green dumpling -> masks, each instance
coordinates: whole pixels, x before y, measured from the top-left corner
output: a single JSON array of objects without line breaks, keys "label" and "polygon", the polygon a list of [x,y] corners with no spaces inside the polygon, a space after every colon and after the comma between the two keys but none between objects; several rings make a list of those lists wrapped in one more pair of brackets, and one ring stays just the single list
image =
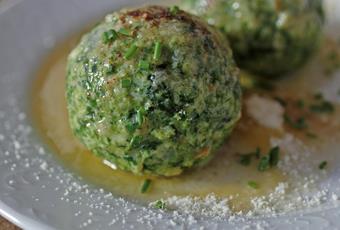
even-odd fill
[{"label": "green dumpling", "polygon": [[153,6],[134,10],[125,10],[108,15],[105,20],[84,36],[79,45],[69,54],[67,81],[67,97],[70,125],[75,135],[95,154],[115,164],[118,168],[140,174],[171,176],[180,174],[185,169],[206,163],[230,133],[240,117],[241,103],[241,92],[237,70],[228,44],[219,32],[200,19],[176,8]]},{"label": "green dumpling", "polygon": [[261,75],[276,76],[281,75],[294,70],[306,62],[318,45],[322,32],[324,17],[322,5],[322,0],[183,0],[183,8],[203,17],[210,24],[214,25],[222,31],[230,41],[230,45],[233,50],[237,64],[242,68]]}]

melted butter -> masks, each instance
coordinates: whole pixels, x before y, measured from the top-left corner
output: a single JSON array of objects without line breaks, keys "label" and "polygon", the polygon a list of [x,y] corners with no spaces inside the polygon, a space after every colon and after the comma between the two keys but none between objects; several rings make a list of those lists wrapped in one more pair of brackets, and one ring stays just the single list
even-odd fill
[{"label": "melted butter", "polygon": [[[237,154],[253,152],[259,146],[263,152],[267,152],[270,147],[269,142],[270,137],[283,135],[258,125],[245,114],[229,140],[225,144],[213,160],[204,167],[189,171],[180,176],[171,178],[152,178],[152,183],[148,192],[144,194],[140,193],[140,187],[145,177],[138,176],[119,170],[114,170],[104,164],[102,160],[93,155],[73,136],[68,123],[65,94],[65,72],[67,55],[79,39],[74,38],[56,48],[43,65],[34,84],[32,101],[33,115],[36,125],[42,136],[63,164],[93,184],[100,186],[115,194],[139,201],[143,203],[172,196],[197,196],[202,197],[212,193],[221,198],[234,197],[230,200],[232,208],[236,211],[250,209],[250,202],[253,197],[263,196],[272,192],[279,183],[287,180],[278,169],[272,169],[262,173],[257,170],[257,162],[253,162],[250,166],[245,167],[239,164]],[[251,188],[247,183],[254,180],[259,185],[258,189]],[[284,81],[279,91],[287,92],[288,83]],[[294,86],[304,84],[302,80],[297,80]],[[292,88],[289,92],[293,92],[296,88]]]}]

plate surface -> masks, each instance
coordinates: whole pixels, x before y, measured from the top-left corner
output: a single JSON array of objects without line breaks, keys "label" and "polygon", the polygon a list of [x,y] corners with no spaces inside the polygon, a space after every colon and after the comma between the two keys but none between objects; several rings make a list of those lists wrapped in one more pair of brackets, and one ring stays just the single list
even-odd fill
[{"label": "plate surface", "polygon": [[[58,41],[62,40],[92,22],[101,18],[107,13],[124,6],[146,3],[141,0],[103,0],[99,1],[87,0],[60,0],[56,1],[34,0],[1,0],[0,5],[0,159],[0,214],[4,216],[25,229],[148,229],[152,227],[156,229],[199,229],[204,226],[209,229],[248,228],[292,229],[292,227],[302,229],[337,229],[340,224],[340,207],[338,203],[326,205],[317,210],[308,210],[275,217],[260,218],[243,221],[230,222],[199,217],[194,220],[188,220],[186,216],[173,213],[166,213],[146,208],[112,195],[99,188],[86,184],[83,180],[62,167],[44,145],[35,132],[31,125],[29,114],[30,103],[29,99],[31,82],[34,78],[34,73],[43,59]],[[340,2],[336,0],[327,0],[327,6],[329,18],[327,33],[338,36],[340,21]],[[339,184],[340,170],[333,170],[327,183]],[[336,76],[339,81],[340,76]]]}]

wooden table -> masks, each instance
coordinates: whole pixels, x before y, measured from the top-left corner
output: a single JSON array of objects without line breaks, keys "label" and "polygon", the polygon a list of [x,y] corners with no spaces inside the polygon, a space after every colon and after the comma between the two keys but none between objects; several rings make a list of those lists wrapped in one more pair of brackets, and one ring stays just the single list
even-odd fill
[{"label": "wooden table", "polygon": [[16,226],[9,222],[5,219],[0,216],[0,229],[3,230],[20,230],[20,228],[16,227]]}]

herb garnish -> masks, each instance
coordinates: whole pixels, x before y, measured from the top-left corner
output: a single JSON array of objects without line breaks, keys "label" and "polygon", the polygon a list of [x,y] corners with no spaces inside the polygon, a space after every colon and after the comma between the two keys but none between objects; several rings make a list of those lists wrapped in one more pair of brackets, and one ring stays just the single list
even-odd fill
[{"label": "herb garnish", "polygon": [[140,60],[138,66],[139,69],[142,70],[147,70],[145,71],[149,70],[150,65],[148,61],[142,60]]},{"label": "herb garnish", "polygon": [[170,12],[172,15],[176,15],[179,11],[181,9],[177,6],[175,5],[170,8]]},{"label": "herb garnish", "polygon": [[329,103],[331,102],[325,101],[323,101],[319,104],[315,104],[310,106],[310,111],[317,113],[333,113],[335,109],[333,105],[333,104]]},{"label": "herb garnish", "polygon": [[251,164],[251,161],[253,157],[257,157],[255,158],[260,160],[257,167],[260,172],[265,171],[272,167],[278,166],[277,165],[279,161],[279,156],[280,150],[278,146],[271,148],[268,153],[268,154],[261,157],[261,152],[259,148],[258,147],[254,153],[244,154],[240,155],[240,158],[239,163],[245,166],[247,166]]},{"label": "herb garnish", "polygon": [[129,59],[135,55],[138,48],[136,45],[137,44],[133,44],[126,52],[124,56],[125,59]]},{"label": "herb garnish", "polygon": [[272,167],[278,166],[277,165],[279,161],[279,152],[280,150],[278,146],[277,146],[273,148],[272,148],[269,153],[270,165]]},{"label": "herb garnish", "polygon": [[301,99],[300,99],[296,101],[296,105],[298,108],[303,109],[305,105],[304,101]]},{"label": "herb garnish", "polygon": [[131,139],[130,144],[131,147],[134,147],[139,145],[142,140],[142,136],[137,136],[139,135],[135,136]]},{"label": "herb garnish", "polygon": [[251,153],[245,154],[240,155],[240,158],[239,163],[242,165],[246,166],[250,165],[252,158],[255,157],[258,159],[260,158],[260,150],[258,147],[255,152]]},{"label": "herb garnish", "polygon": [[250,165],[252,157],[252,156],[251,154],[243,155],[243,153],[240,157],[239,163],[242,165],[246,166]]},{"label": "herb garnish", "polygon": [[270,157],[268,156],[262,156],[260,159],[260,161],[258,165],[258,170],[262,172],[268,170],[270,167]]},{"label": "herb garnish", "polygon": [[320,93],[318,93],[314,95],[314,99],[318,101],[318,103],[312,104],[309,108],[311,112],[318,113],[333,113],[335,110],[334,105],[330,102],[324,99],[323,95]]},{"label": "herb garnish", "polygon": [[102,39],[105,45],[106,44],[112,42],[115,40],[116,40],[117,36],[118,36],[116,31],[112,29],[111,29],[107,31],[102,34]]},{"label": "herb garnish", "polygon": [[166,210],[166,205],[165,201],[161,200],[157,200],[154,204],[153,206],[156,208],[164,210],[165,208]]},{"label": "herb garnish", "polygon": [[122,28],[118,30],[118,34],[119,33],[123,35],[130,36],[131,35],[131,31],[125,28]]},{"label": "herb garnish", "polygon": [[125,127],[127,127],[125,128],[129,131],[128,132],[132,133],[138,128],[138,124],[137,124],[133,122],[128,122]]},{"label": "herb garnish", "polygon": [[308,126],[304,117],[301,117],[299,118],[295,121],[290,118],[286,113],[284,116],[284,118],[285,122],[291,126],[292,127],[296,129],[301,129],[299,130],[303,129],[308,128]]},{"label": "herb garnish", "polygon": [[324,161],[320,163],[319,166],[320,171],[321,170],[325,169],[328,163],[326,162],[328,161]]},{"label": "herb garnish", "polygon": [[155,43],[153,58],[154,60],[158,60],[161,56],[161,48],[162,50],[161,43],[158,41],[156,42]]},{"label": "herb garnish", "polygon": [[248,183],[247,183],[249,187],[253,188],[254,189],[258,189],[259,187],[258,183],[254,181],[248,181]]},{"label": "herb garnish", "polygon": [[137,109],[137,114],[136,119],[137,117],[137,123],[139,126],[142,125],[143,121],[144,121],[143,112],[140,108],[138,111]]},{"label": "herb garnish", "polygon": [[280,150],[278,146],[271,148],[270,150],[268,154],[269,155],[263,156],[260,159],[260,161],[258,166],[258,170],[262,172],[268,170],[269,168],[277,166],[277,165],[279,161],[279,156]]},{"label": "herb garnish", "polygon": [[131,85],[131,80],[129,79],[122,79],[121,82],[121,87],[124,88],[129,88]]},{"label": "herb garnish", "polygon": [[145,179],[141,187],[140,192],[142,193],[146,193],[148,190],[151,184],[151,180],[149,179]]}]

